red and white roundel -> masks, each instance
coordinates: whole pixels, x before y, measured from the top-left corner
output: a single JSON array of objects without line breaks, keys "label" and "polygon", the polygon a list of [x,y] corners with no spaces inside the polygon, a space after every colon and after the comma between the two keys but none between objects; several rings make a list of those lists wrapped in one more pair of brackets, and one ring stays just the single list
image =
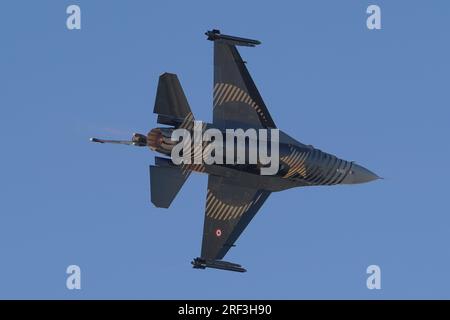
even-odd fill
[{"label": "red and white roundel", "polygon": [[215,233],[217,237],[219,237],[223,234],[222,233],[221,229],[217,229]]}]

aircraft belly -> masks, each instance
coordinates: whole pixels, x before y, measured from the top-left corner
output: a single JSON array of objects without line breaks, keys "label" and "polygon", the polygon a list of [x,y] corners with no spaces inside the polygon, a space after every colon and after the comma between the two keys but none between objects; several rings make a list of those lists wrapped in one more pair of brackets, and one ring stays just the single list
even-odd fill
[{"label": "aircraft belly", "polygon": [[288,179],[283,179],[282,177],[276,176],[254,174],[239,170],[234,169],[227,167],[219,165],[205,165],[205,171],[206,173],[226,178],[228,184],[232,184],[249,187],[250,188],[260,189],[273,192],[281,191],[295,187],[304,186],[308,184]]}]

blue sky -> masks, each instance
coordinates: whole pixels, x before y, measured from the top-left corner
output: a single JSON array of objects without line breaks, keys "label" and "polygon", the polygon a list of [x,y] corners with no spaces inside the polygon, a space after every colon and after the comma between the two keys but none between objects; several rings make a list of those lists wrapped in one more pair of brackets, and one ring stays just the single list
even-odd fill
[{"label": "blue sky", "polygon": [[[230,1],[226,3],[210,1],[2,1],[0,16],[1,157],[0,246],[0,298],[120,298],[181,299],[252,298],[287,299],[314,298],[450,298],[450,215],[448,202],[450,114],[449,91],[450,58],[449,21],[450,3],[438,1]],[[226,257],[247,267],[247,274],[208,270],[193,270],[188,262],[200,252],[207,176],[193,174],[169,210],[154,208],[149,200],[148,165],[153,163],[153,154],[149,149],[91,144],[88,137],[128,138],[134,132],[146,132],[156,125],[152,112],[158,76],[165,71],[178,74],[196,118],[211,121],[212,77],[212,46],[202,34],[210,28],[220,28],[224,33],[260,39],[262,46],[240,50],[277,125],[297,139],[348,160],[355,160],[386,179],[365,185],[301,188],[273,194]],[[66,27],[66,6],[77,3],[82,10],[82,30],[69,32]],[[65,286],[67,265],[78,264],[82,271],[82,290],[68,291]],[[382,30],[370,31],[366,28],[367,5],[378,4],[382,12]],[[381,290],[366,289],[366,268],[373,263],[382,267]]]}]

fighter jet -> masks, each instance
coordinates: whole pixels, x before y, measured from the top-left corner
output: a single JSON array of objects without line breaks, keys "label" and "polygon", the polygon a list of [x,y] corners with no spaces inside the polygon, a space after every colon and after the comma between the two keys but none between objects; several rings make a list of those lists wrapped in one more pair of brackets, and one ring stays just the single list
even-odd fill
[{"label": "fighter jet", "polygon": [[[160,76],[155,99],[154,112],[157,116],[157,123],[163,125],[152,129],[147,135],[135,133],[130,141],[122,141],[91,138],[92,142],[125,144],[149,148],[162,156],[155,156],[155,164],[150,166],[151,202],[157,207],[168,208],[191,173],[195,172],[208,174],[202,246],[201,255],[192,261],[193,268],[203,269],[207,267],[242,272],[247,271],[239,264],[228,262],[223,259],[272,192],[276,192],[295,187],[323,186],[364,183],[379,179],[376,174],[352,161],[347,161],[296,140],[280,130],[278,131],[277,160],[278,166],[275,174],[261,174],[261,169],[267,166],[260,163],[247,163],[247,151],[244,163],[237,161],[236,152],[231,162],[212,163],[188,161],[177,163],[173,158],[173,150],[179,141],[172,138],[175,130],[183,129],[191,134],[195,129],[195,119],[177,76],[169,73],[165,73]],[[228,129],[278,130],[237,48],[239,46],[255,47],[260,41],[221,34],[219,29],[205,32],[207,39],[213,42],[214,48],[213,122],[201,125],[202,132],[213,127],[225,136]],[[224,156],[230,148],[235,149],[237,142],[222,144]],[[208,147],[208,141],[201,141],[201,147]],[[246,141],[244,148],[248,147],[250,143]],[[194,148],[193,154],[199,153]]]}]

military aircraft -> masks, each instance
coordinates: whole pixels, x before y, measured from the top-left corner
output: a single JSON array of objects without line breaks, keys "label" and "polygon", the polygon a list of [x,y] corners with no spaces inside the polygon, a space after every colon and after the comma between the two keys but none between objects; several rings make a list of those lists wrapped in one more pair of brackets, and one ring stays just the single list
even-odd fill
[{"label": "military aircraft", "polygon": [[[157,207],[168,208],[187,179],[192,172],[207,173],[208,177],[203,236],[201,255],[191,262],[194,268],[206,269],[207,267],[241,272],[247,271],[240,265],[222,260],[230,248],[235,246],[235,242],[272,192],[281,191],[289,188],[313,186],[363,183],[379,179],[377,175],[365,168],[351,161],[347,161],[295,140],[279,129],[278,145],[279,167],[275,175],[260,175],[260,164],[227,163],[223,164],[189,163],[175,164],[171,156],[174,145],[178,142],[171,139],[175,129],[184,129],[191,132],[194,128],[194,117],[176,74],[164,73],[159,79],[154,108],[158,123],[165,126],[152,129],[147,135],[135,133],[130,141],[122,141],[91,138],[92,142],[125,144],[150,148],[164,156],[155,158],[155,165],[150,165],[151,202]],[[246,46],[253,47],[261,43],[255,40],[221,34],[219,29],[205,32],[207,39],[213,41],[214,49],[213,122],[203,126],[203,130],[207,128],[217,128],[221,133],[230,128],[276,129],[277,128],[238,51],[236,46]]]}]

